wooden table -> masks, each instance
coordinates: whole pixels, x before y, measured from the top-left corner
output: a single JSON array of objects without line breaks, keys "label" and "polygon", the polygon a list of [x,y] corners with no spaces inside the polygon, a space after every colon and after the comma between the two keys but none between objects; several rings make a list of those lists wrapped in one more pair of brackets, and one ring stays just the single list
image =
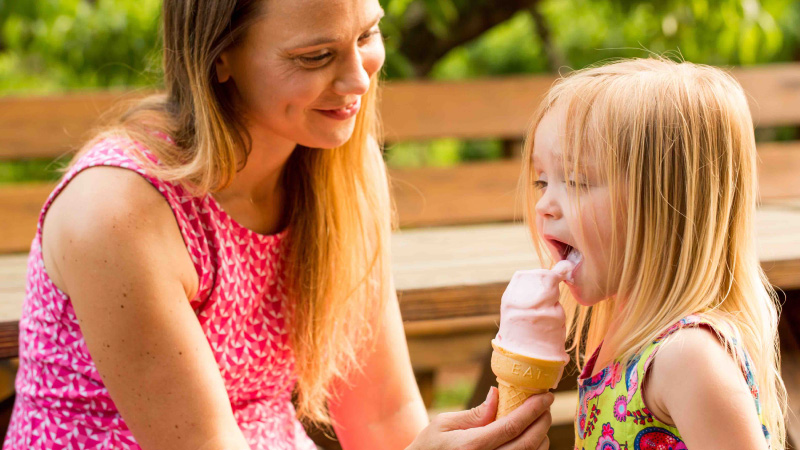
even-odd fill
[{"label": "wooden table", "polygon": [[[490,224],[482,225],[403,230],[395,232],[392,243],[394,277],[401,300],[404,319],[412,335],[426,332],[426,321],[471,318],[472,322],[461,322],[464,328],[487,322],[499,313],[500,296],[510,278],[516,270],[540,267],[524,224]],[[757,214],[757,229],[758,251],[763,266],[772,283],[782,289],[800,289],[800,200],[770,202],[760,207]],[[15,254],[0,257],[0,322],[18,322],[24,297],[25,274],[27,254]]]}]

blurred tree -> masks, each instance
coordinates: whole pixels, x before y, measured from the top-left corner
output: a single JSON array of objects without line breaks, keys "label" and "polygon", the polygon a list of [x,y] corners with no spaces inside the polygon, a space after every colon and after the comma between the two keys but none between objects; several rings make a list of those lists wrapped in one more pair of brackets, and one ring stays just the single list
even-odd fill
[{"label": "blurred tree", "polygon": [[134,86],[148,85],[157,82],[160,0],[137,0],[133,1],[103,0],[38,0],[34,1],[0,0],[0,54],[0,92],[44,92],[91,87]]},{"label": "blurred tree", "polygon": [[[389,79],[422,77],[444,80],[577,69],[607,59],[670,52],[689,61],[719,65],[743,65],[800,60],[800,0],[379,0],[387,13],[382,25],[387,51],[385,74]],[[91,88],[158,86],[160,70],[159,31],[161,0],[0,0],[0,95],[49,92]],[[492,158],[509,153],[509,145],[496,141],[467,142],[445,140],[428,143],[403,144],[391,150],[390,160],[400,164],[451,164],[461,160]]]},{"label": "blurred tree", "polygon": [[393,23],[387,36],[399,38],[399,43],[393,47],[395,57],[402,55],[411,71],[402,75],[410,75],[419,77],[427,75],[438,60],[443,56],[454,49],[481,36],[484,32],[508,20],[520,11],[533,8],[540,0],[507,0],[502,2],[487,0],[421,0],[417,1],[399,0],[383,0],[382,2],[388,13],[388,20]]},{"label": "blurred tree", "polygon": [[[387,45],[387,78],[425,77],[456,78],[559,70],[563,65],[576,69],[606,58],[647,55],[643,48],[658,53],[678,50],[687,60],[724,65],[749,64],[800,59],[800,2],[793,0],[380,0],[387,14],[382,26]],[[0,93],[21,92],[43,92],[88,87],[139,86],[157,83],[160,64],[158,48],[160,0],[0,0]]]}]

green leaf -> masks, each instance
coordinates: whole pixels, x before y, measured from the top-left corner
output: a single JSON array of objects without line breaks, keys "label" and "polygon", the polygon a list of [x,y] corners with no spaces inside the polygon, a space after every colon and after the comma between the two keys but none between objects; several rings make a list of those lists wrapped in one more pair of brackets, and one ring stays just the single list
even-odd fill
[{"label": "green leaf", "polygon": [[760,33],[758,27],[754,25],[749,25],[741,31],[739,54],[739,59],[743,65],[751,65],[756,63],[758,59],[758,47],[760,43]]}]

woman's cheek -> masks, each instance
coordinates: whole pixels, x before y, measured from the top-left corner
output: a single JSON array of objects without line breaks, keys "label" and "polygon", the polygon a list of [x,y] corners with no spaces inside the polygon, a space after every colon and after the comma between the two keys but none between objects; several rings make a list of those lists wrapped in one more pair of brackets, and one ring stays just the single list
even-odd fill
[{"label": "woman's cheek", "polygon": [[370,76],[370,77],[380,70],[384,63],[385,59],[385,49],[383,42],[379,36],[372,38],[376,41],[370,44],[364,48],[363,62],[365,70]]}]

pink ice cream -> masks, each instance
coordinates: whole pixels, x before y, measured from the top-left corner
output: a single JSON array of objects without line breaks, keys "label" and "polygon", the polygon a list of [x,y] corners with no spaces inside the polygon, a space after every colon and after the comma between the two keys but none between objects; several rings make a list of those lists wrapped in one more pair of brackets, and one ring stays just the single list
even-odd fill
[{"label": "pink ice cream", "polygon": [[566,333],[564,310],[559,302],[559,283],[570,278],[575,265],[573,261],[563,260],[555,265],[552,270],[543,269],[520,271],[515,273],[502,297],[500,326],[495,342],[504,349],[522,355],[539,359],[554,361],[570,361],[565,349]]}]

